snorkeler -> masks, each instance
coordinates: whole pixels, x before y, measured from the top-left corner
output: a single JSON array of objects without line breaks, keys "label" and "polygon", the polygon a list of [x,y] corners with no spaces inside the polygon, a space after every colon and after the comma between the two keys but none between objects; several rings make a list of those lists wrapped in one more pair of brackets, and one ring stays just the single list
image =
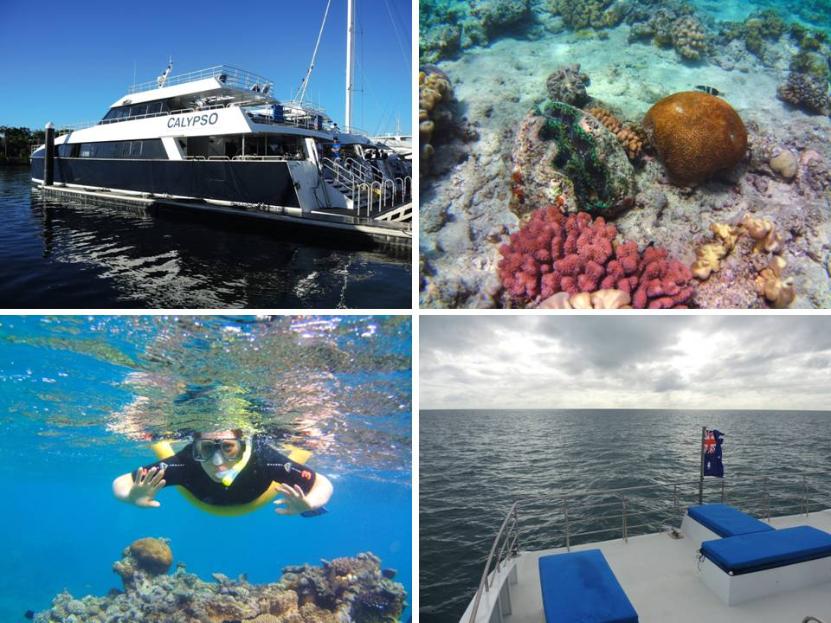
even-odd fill
[{"label": "snorkeler", "polygon": [[241,429],[195,434],[193,441],[178,452],[154,463],[118,477],[113,482],[113,494],[120,500],[143,507],[157,507],[161,504],[154,498],[164,486],[181,486],[185,497],[204,510],[220,514],[242,514],[267,503],[277,494],[282,495],[273,502],[277,514],[313,516],[325,512],[323,508],[331,496],[333,488],[329,479],[274,449],[266,439],[258,436],[244,436]]}]

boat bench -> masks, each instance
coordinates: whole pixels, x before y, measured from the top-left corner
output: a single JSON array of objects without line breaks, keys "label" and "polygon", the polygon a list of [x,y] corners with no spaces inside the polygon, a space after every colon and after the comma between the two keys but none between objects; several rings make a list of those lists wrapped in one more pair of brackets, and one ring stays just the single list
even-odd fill
[{"label": "boat bench", "polygon": [[544,614],[547,623],[638,623],[638,616],[599,548],[585,551],[544,556],[539,558],[539,568]]},{"label": "boat bench", "polygon": [[702,558],[700,568],[704,583],[728,606],[785,591],[806,588],[831,581],[831,534],[809,526],[799,526],[780,530],[769,530],[703,542],[700,550]]},{"label": "boat bench", "polygon": [[697,550],[703,541],[755,533],[774,531],[771,526],[731,506],[724,504],[707,504],[703,505],[690,506],[682,522],[682,531],[693,543]]}]

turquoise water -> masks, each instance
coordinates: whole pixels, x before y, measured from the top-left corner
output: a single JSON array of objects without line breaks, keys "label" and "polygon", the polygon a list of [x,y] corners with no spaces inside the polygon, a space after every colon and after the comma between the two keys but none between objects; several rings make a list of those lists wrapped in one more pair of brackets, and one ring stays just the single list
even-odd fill
[{"label": "turquoise water", "polygon": [[[44,610],[64,588],[75,596],[102,595],[122,584],[110,567],[134,539],[149,536],[169,538],[175,562],[184,561],[188,570],[209,581],[215,571],[233,578],[245,573],[251,583],[277,582],[283,567],[373,551],[411,594],[411,343],[409,319],[396,317],[293,318],[133,317],[7,317],[0,320],[0,421],[3,426],[1,475],[5,490],[2,528],[5,539],[0,566],[0,621],[22,621],[25,610]],[[141,509],[114,500],[110,484],[115,477],[154,460],[144,437],[244,423],[257,430],[286,437],[314,453],[308,464],[331,479],[335,489],[326,514],[315,518],[279,517],[268,506],[241,517],[224,518],[206,514],[189,505],[174,489],[159,493],[159,509]]]}]

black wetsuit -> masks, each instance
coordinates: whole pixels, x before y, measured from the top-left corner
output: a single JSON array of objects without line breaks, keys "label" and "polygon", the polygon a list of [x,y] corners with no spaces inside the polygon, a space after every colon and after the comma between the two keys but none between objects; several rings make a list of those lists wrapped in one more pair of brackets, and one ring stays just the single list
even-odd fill
[{"label": "black wetsuit", "polygon": [[[175,455],[146,466],[145,470],[154,467],[164,467],[166,486],[182,486],[204,503],[217,506],[240,505],[249,503],[260,497],[275,481],[293,486],[298,484],[306,494],[310,491],[316,479],[316,473],[311,469],[299,463],[294,462],[271,446],[266,439],[254,435],[252,452],[248,462],[229,487],[215,481],[210,478],[199,463],[193,458],[192,443],[186,446]],[[139,470],[133,473],[134,482]]]}]

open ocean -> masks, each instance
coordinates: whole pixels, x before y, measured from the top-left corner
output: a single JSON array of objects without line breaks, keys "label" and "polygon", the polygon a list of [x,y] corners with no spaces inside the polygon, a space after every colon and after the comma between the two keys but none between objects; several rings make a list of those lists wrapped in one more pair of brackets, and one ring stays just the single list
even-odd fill
[{"label": "open ocean", "polygon": [[[0,622],[23,622],[26,610],[44,611],[64,589],[78,599],[86,595],[104,596],[123,585],[112,569],[125,547],[139,537],[169,538],[174,560],[208,583],[216,572],[235,579],[242,573],[254,584],[277,582],[285,567],[373,552],[404,586],[408,605],[412,599],[410,319],[391,317],[283,317],[272,319],[201,317],[3,317],[0,321],[0,424],[2,428],[0,480],[4,484],[0,565]],[[313,453],[308,465],[330,478],[335,488],[326,514],[311,518],[277,516],[270,505],[238,518],[212,515],[193,507],[175,490],[161,490],[159,508],[143,509],[117,501],[112,494],[112,479],[155,460],[144,435],[186,436],[192,430],[215,430],[239,425],[289,439]]]},{"label": "open ocean", "polygon": [[411,304],[411,259],[409,253],[397,256],[338,243],[316,241],[262,222],[246,222],[197,214],[158,212],[152,214],[143,209],[77,205],[46,200],[32,193],[29,168],[0,167],[0,217],[4,223],[0,235],[0,306],[7,308],[241,308],[409,308]]},{"label": "open ocean", "polygon": [[[513,502],[519,501],[520,549],[537,549],[564,546],[560,509],[555,498],[569,492],[653,485],[646,493],[629,498],[633,511],[648,509],[637,523],[646,524],[634,533],[659,532],[669,525],[680,525],[672,511],[672,488],[660,488],[657,483],[692,482],[698,479],[701,426],[719,429],[726,437],[723,447],[727,501],[757,514],[763,513],[763,499],[748,478],[769,478],[771,515],[797,514],[799,509],[780,510],[795,501],[782,492],[802,493],[802,476],[806,477],[810,510],[831,507],[831,412],[612,410],[575,410],[457,411],[431,410],[420,412],[420,620],[424,623],[457,623],[475,592],[494,536]],[[619,520],[609,521],[569,508],[577,531],[611,529],[606,533],[571,541],[575,543],[620,538]],[[696,501],[697,484],[679,488],[680,509]],[[704,500],[720,501],[720,480],[708,477]],[[587,497],[593,502],[603,501],[597,496]]]}]

